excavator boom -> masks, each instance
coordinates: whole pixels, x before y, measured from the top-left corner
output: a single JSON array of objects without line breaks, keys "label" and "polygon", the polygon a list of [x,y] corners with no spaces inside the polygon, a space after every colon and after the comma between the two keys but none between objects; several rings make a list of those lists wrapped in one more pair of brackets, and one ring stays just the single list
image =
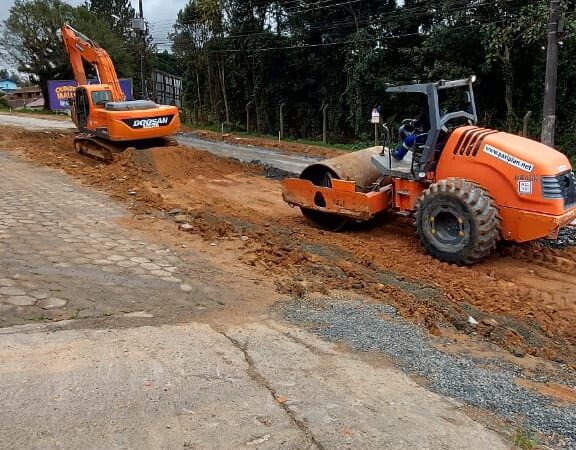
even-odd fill
[{"label": "excavator boom", "polygon": [[121,89],[119,80],[113,63],[108,53],[95,42],[70,26],[69,24],[64,24],[61,29],[62,33],[62,38],[71,63],[75,78],[79,85],[87,85],[87,77],[84,68],[83,61],[87,62],[96,70],[100,83],[109,85],[112,92],[112,97],[113,101],[124,101],[125,97]]}]

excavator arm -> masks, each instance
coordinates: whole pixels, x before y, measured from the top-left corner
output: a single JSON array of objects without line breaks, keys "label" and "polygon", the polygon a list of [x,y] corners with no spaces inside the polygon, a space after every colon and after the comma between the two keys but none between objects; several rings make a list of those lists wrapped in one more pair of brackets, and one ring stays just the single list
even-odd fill
[{"label": "excavator arm", "polygon": [[113,63],[108,53],[95,42],[73,28],[69,24],[64,24],[61,29],[63,42],[70,59],[76,81],[80,85],[87,85],[87,78],[84,68],[83,61],[87,62],[94,67],[97,73],[100,83],[109,85],[111,89],[113,101],[124,101],[125,97],[121,89],[119,80]]}]

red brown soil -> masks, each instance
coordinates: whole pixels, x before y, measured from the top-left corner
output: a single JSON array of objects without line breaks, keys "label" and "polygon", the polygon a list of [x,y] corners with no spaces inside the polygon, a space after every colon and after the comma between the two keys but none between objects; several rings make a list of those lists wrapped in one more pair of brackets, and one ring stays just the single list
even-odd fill
[{"label": "red brown soil", "polygon": [[[282,202],[279,183],[262,177],[258,169],[181,146],[137,152],[125,152],[108,167],[78,155],[73,150],[72,133],[22,132],[4,126],[0,147],[20,150],[38,163],[62,169],[86,184],[105,190],[138,214],[180,208],[192,226],[192,235],[179,232],[176,224],[162,220],[184,245],[195,236],[240,243],[230,257],[277,281],[278,290],[298,295],[313,291],[325,292],[329,289],[353,290],[397,307],[403,316],[427,327],[432,334],[445,335],[447,329],[486,339],[509,351],[524,352],[535,357],[562,361],[576,368],[576,306],[574,302],[576,249],[555,250],[543,249],[536,245],[505,247],[487,261],[471,268],[456,267],[436,260],[424,253],[417,240],[411,222],[402,219],[386,220],[340,234],[329,233],[311,227],[298,212]],[[155,219],[149,214],[141,227],[147,228]],[[481,323],[471,327],[467,321],[470,314]],[[424,295],[418,289],[429,286],[434,289]]]},{"label": "red brown soil", "polygon": [[328,158],[338,156],[345,152],[337,149],[292,142],[280,142],[277,140],[260,137],[242,137],[227,133],[224,134],[206,130],[198,130],[194,129],[193,133],[204,139],[219,142],[223,141],[231,144],[255,146],[279,150],[286,153],[294,153],[301,154],[312,157],[321,157]]},{"label": "red brown soil", "polygon": [[566,386],[554,383],[539,383],[520,378],[517,378],[515,381],[518,385],[536,392],[542,395],[553,398],[558,404],[576,404],[576,391]]}]

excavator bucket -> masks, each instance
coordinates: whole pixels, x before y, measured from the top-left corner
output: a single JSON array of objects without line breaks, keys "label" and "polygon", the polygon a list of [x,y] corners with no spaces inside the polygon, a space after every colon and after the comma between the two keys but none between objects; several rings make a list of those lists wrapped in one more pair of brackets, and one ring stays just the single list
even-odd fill
[{"label": "excavator bucket", "polygon": [[305,217],[321,228],[336,231],[343,229],[351,221],[363,221],[368,220],[381,211],[389,209],[391,200],[391,187],[375,190],[374,187],[380,185],[381,173],[372,165],[371,158],[381,151],[381,147],[373,147],[313,164],[307,167],[298,178],[289,178],[284,180],[282,184],[284,201],[291,205],[300,207]]}]

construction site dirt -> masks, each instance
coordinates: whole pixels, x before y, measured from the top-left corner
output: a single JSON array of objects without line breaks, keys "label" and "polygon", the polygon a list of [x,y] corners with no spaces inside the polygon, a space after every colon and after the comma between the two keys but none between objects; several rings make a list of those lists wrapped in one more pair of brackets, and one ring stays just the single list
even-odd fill
[{"label": "construction site dirt", "polygon": [[[574,303],[576,284],[576,247],[552,248],[536,243],[525,245],[501,245],[493,258],[472,267],[459,267],[440,262],[427,255],[418,243],[411,220],[383,217],[343,233],[331,233],[312,228],[296,209],[283,203],[279,181],[265,178],[262,167],[213,156],[208,153],[181,146],[141,151],[129,150],[118,156],[112,164],[106,165],[77,154],[73,146],[73,133],[66,131],[27,131],[2,126],[1,146],[21,152],[36,163],[63,170],[83,184],[104,190],[114,199],[123,201],[135,215],[122,225],[159,236],[176,245],[206,248],[206,241],[219,244],[212,257],[241,263],[272,277],[279,291],[296,297],[335,290],[354,291],[397,308],[402,317],[426,328],[432,335],[446,338],[451,351],[465,351],[471,354],[488,352],[502,359],[512,360],[527,371],[554,371],[559,365],[569,372],[576,369],[576,308]],[[282,151],[305,152],[293,144]],[[563,397],[563,391],[559,388],[553,391]],[[231,310],[230,317],[240,317]]]}]

